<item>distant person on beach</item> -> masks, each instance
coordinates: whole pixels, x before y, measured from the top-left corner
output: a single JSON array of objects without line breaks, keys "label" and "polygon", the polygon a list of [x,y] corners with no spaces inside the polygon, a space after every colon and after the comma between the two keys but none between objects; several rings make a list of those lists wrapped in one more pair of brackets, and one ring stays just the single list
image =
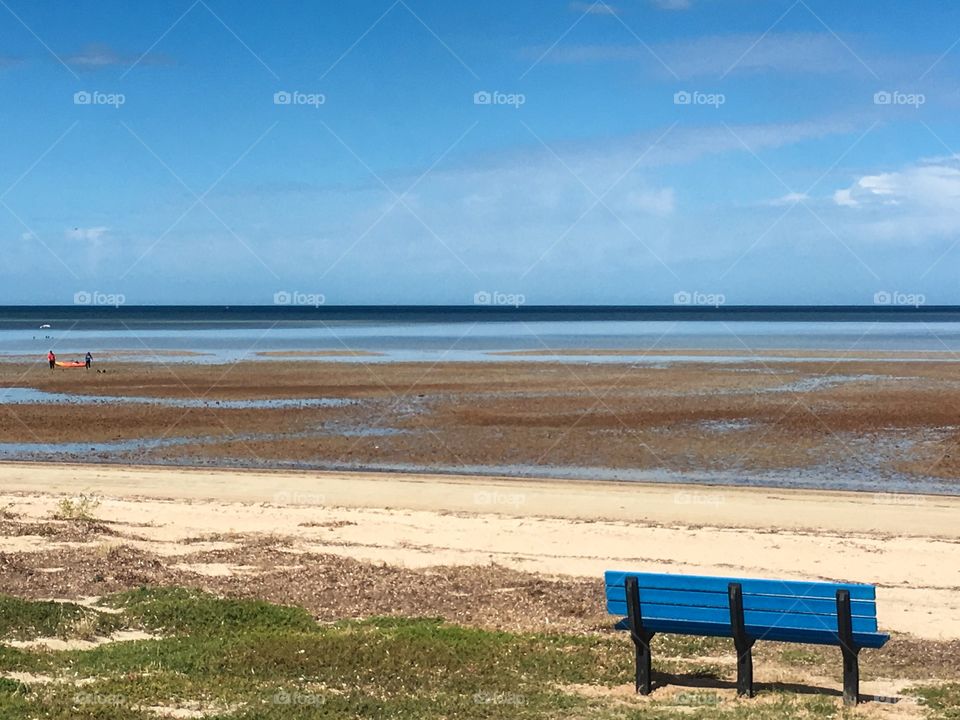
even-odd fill
[{"label": "distant person on beach", "polygon": [[93,357],[91,353],[88,351],[85,356],[85,367],[86,369],[90,369],[92,362]]},{"label": "distant person on beach", "polygon": [[53,351],[50,350],[47,357],[49,364],[50,369],[55,369],[56,357]]}]

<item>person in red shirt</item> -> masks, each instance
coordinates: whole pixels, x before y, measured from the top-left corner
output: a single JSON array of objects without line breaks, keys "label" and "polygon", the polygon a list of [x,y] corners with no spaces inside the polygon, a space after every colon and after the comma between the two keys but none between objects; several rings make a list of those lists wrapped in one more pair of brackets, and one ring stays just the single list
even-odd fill
[{"label": "person in red shirt", "polygon": [[50,350],[47,357],[49,364],[50,369],[55,368],[56,358],[54,351]]}]

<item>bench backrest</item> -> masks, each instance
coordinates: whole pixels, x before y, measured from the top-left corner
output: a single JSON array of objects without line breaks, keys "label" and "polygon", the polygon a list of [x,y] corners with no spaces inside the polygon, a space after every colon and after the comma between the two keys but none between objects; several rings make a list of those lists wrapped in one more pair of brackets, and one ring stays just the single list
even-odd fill
[{"label": "bench backrest", "polygon": [[607,610],[610,615],[627,616],[625,581],[628,576],[637,578],[640,594],[642,620],[645,628],[651,631],[731,637],[731,630],[728,589],[730,583],[739,583],[742,589],[744,617],[747,632],[760,639],[832,644],[838,628],[836,595],[838,590],[847,590],[850,595],[853,633],[859,644],[870,647],[882,645],[886,637],[878,634],[875,588],[871,585],[818,582],[607,571],[605,575]]}]

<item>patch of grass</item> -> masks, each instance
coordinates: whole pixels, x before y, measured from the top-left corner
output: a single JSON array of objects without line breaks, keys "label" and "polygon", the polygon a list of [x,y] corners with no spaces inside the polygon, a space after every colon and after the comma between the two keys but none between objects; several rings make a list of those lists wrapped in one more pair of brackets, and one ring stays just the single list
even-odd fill
[{"label": "patch of grass", "polygon": [[83,522],[90,522],[95,520],[94,513],[100,505],[100,501],[96,496],[81,494],[76,499],[66,498],[62,498],[58,504],[57,509],[53,514],[53,519]]},{"label": "patch of grass", "polygon": [[[684,686],[651,698],[638,698],[628,690],[633,678],[633,648],[626,633],[591,635],[527,634],[489,631],[452,625],[439,619],[374,618],[320,626],[305,610],[256,601],[222,598],[192,589],[141,589],[108,597],[103,604],[122,610],[119,615],[105,615],[124,627],[140,627],[165,636],[156,639],[108,644],[84,651],[46,652],[0,647],[0,670],[42,673],[62,680],[27,688],[11,681],[0,682],[0,718],[14,720],[145,720],[154,716],[147,707],[200,708],[217,720],[312,720],[346,718],[530,720],[542,718],[693,720],[816,720],[845,717],[836,696],[797,694],[781,689],[763,691],[754,702],[735,701],[728,684],[715,688],[717,678],[729,679],[733,669],[711,662],[711,656],[733,652],[728,643],[704,638],[658,637],[654,673],[675,672],[684,677]],[[50,604],[73,613],[78,606],[17,601],[0,614],[11,628],[53,628],[57,617]]]},{"label": "patch of grass", "polygon": [[257,600],[224,599],[203,591],[178,588],[142,588],[110,596],[102,601],[104,606],[122,609],[124,616],[131,625],[159,634],[180,634],[204,636],[273,630],[308,631],[317,629],[317,623],[309,613],[302,608],[280,606]]},{"label": "patch of grass", "polygon": [[29,692],[29,687],[22,682],[7,678],[0,677],[0,695],[9,695],[14,694],[19,695],[23,695]]},{"label": "patch of grass", "polygon": [[651,645],[653,656],[664,655],[672,657],[721,656],[733,653],[732,641],[725,638],[664,634],[654,636]]},{"label": "patch of grass", "polygon": [[89,639],[98,635],[108,635],[122,627],[122,620],[116,616],[72,603],[66,603],[47,601],[28,601],[0,594],[0,638],[23,640],[30,640],[43,637],[55,637],[65,639]]},{"label": "patch of grass", "polygon": [[960,683],[947,683],[939,686],[923,686],[912,688],[906,691],[919,697],[926,708],[931,720],[960,720]]},{"label": "patch of grass", "polygon": [[822,651],[811,650],[808,646],[798,645],[786,645],[781,650],[779,654],[779,659],[782,663],[793,666],[806,667],[814,666],[822,664],[824,660],[824,655]]}]

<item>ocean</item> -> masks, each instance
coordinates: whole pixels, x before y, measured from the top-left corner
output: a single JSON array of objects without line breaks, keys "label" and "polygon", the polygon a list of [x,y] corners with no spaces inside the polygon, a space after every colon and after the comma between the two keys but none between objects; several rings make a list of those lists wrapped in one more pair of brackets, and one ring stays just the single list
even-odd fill
[{"label": "ocean", "polygon": [[[265,357],[259,353],[285,351],[358,351],[377,354],[356,358],[364,362],[417,361],[460,361],[667,362],[723,360],[723,355],[709,356],[709,351],[751,353],[773,362],[785,359],[762,354],[770,350],[794,350],[806,354],[821,351],[826,358],[842,353],[855,360],[857,352],[939,353],[948,357],[960,351],[960,307],[843,306],[817,307],[722,306],[718,308],[678,306],[662,307],[489,307],[357,306],[353,307],[251,306],[214,307],[206,306],[34,306],[0,307],[0,358],[43,357],[50,348],[63,357],[90,352],[133,351],[146,357],[164,353],[165,362],[224,362]],[[599,349],[618,351],[617,355],[591,353]],[[341,363],[350,358],[328,357]]]}]

